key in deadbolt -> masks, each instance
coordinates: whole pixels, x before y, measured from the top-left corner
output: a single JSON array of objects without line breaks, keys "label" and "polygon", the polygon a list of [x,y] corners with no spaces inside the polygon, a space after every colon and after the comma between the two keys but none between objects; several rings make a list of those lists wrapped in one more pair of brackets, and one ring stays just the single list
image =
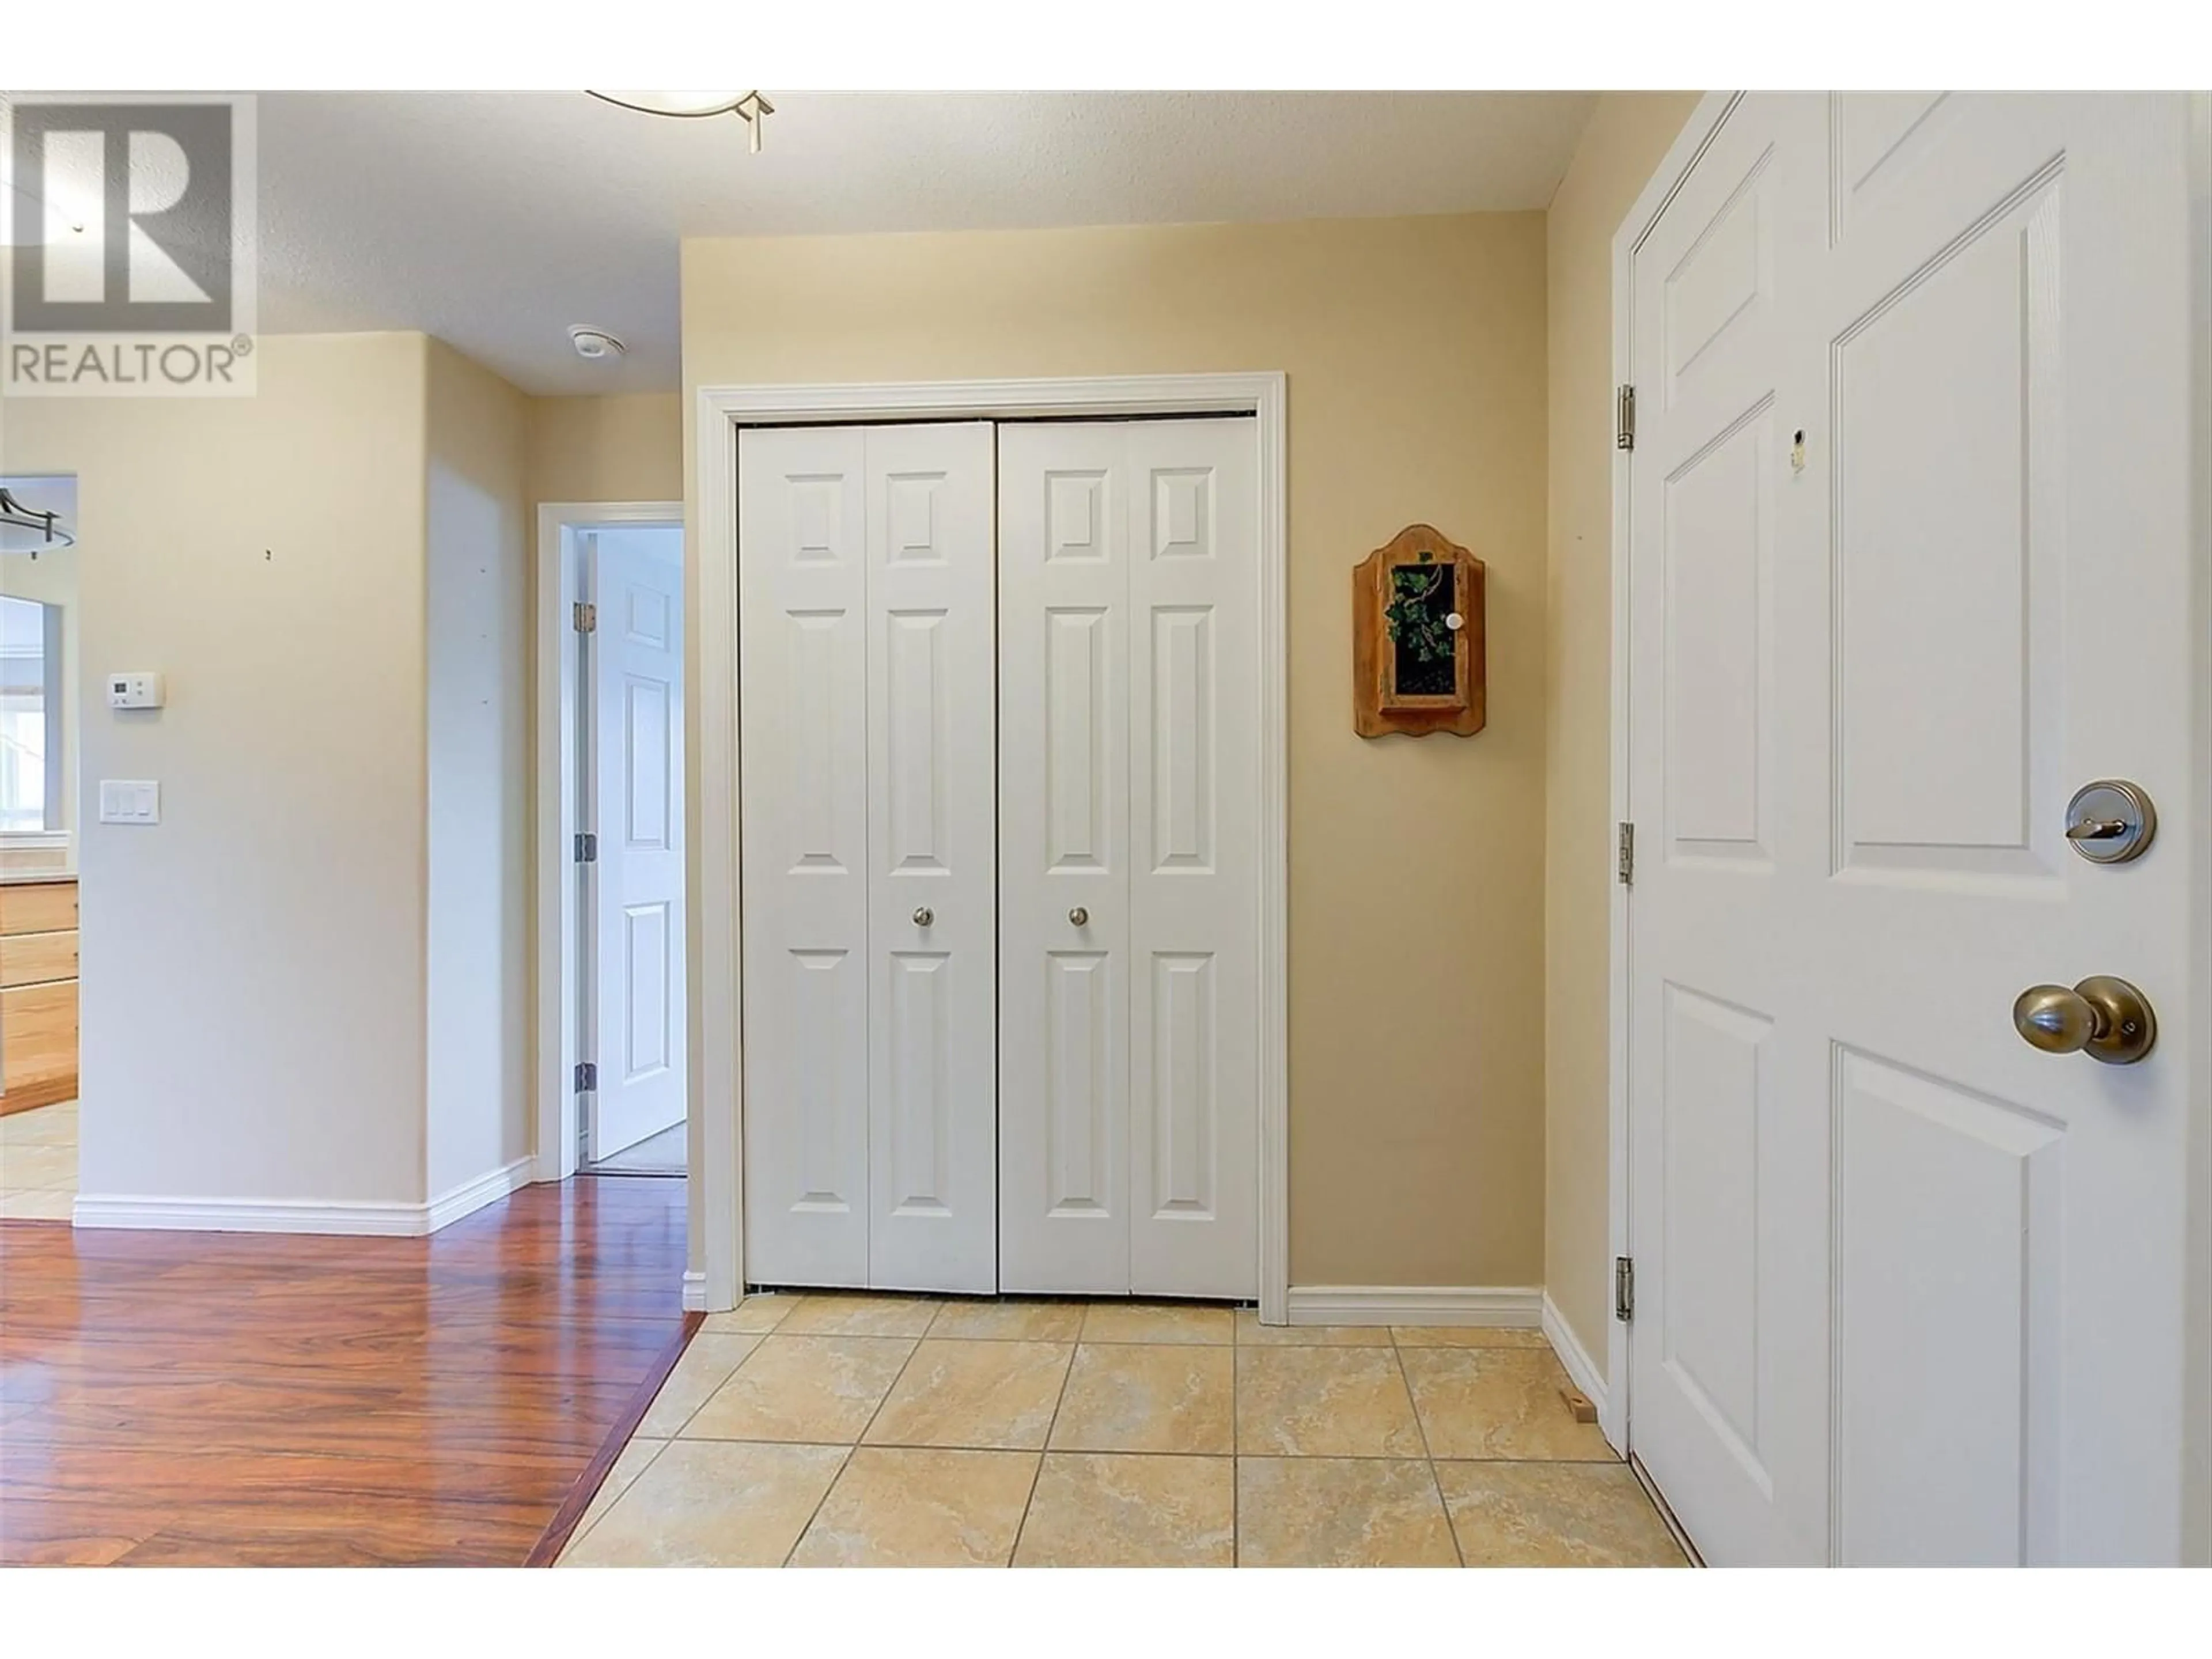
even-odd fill
[{"label": "key in deadbolt", "polygon": [[2065,838],[2075,851],[2089,861],[2107,865],[2124,863],[2139,857],[2151,844],[2156,831],[2156,813],[2148,795],[2139,786],[2122,779],[2094,781],[2078,790],[2068,805]]}]

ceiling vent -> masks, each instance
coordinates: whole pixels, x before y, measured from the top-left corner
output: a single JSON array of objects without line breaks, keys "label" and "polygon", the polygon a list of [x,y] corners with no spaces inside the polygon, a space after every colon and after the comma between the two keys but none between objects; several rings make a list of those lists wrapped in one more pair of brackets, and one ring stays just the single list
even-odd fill
[{"label": "ceiling vent", "polygon": [[620,338],[605,331],[581,325],[569,327],[568,335],[578,356],[588,361],[619,358],[626,353],[626,346]]}]

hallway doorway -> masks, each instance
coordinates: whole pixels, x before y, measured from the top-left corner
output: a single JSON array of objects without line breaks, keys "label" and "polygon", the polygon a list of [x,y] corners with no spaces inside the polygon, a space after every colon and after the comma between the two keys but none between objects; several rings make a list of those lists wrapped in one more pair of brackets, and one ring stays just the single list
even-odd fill
[{"label": "hallway doorway", "polygon": [[688,1163],[685,956],[684,532],[677,503],[547,505],[540,507],[540,1073],[538,1179],[556,1181],[578,1173],[683,1176]]}]

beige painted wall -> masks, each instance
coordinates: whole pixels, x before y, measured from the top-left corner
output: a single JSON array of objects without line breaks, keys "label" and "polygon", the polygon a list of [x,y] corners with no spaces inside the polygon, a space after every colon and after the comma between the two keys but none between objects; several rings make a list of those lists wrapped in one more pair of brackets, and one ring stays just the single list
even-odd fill
[{"label": "beige painted wall", "polygon": [[1544,1279],[1552,1297],[1588,1354],[1603,1367],[1610,1303],[1607,1118],[1609,904],[1614,854],[1610,794],[1611,514],[1613,461],[1612,239],[1698,100],[1697,94],[1609,94],[1601,97],[1547,216],[1549,385],[1548,583],[1545,750],[1549,797],[1545,889],[1546,1138]]},{"label": "beige painted wall", "polygon": [[506,381],[434,339],[428,356],[426,630],[428,890],[427,903],[428,1192],[437,1196],[526,1155],[532,1150],[532,705],[528,511],[526,505],[530,400]]},{"label": "beige painted wall", "polygon": [[163,671],[168,706],[126,715],[88,703],[80,738],[86,790],[103,776],[160,780],[163,821],[153,827],[82,826],[82,1191],[92,1194],[418,1203],[424,1192],[424,339],[416,334],[264,337],[258,397],[234,400],[6,399],[0,408],[0,471],[76,474],[82,531],[80,693],[92,675],[123,667]]},{"label": "beige painted wall", "polygon": [[528,493],[533,515],[538,502],[667,501],[681,499],[684,478],[683,422],[679,398],[671,392],[606,396],[533,398],[529,400]]},{"label": "beige painted wall", "polygon": [[[82,763],[87,790],[103,776],[160,780],[163,821],[151,828],[84,824],[81,836],[82,1192],[96,1195],[416,1205],[520,1155],[528,1146],[527,723],[523,521],[527,401],[505,383],[420,333],[264,337],[258,397],[232,400],[9,400],[0,405],[0,471],[76,475],[78,482]],[[125,715],[97,701],[92,676],[124,666],[165,673],[167,707]]]},{"label": "beige painted wall", "polygon": [[[1280,369],[1289,373],[1291,1231],[1294,1283],[1534,1285],[1541,1273],[1544,720],[1545,228],[1540,213],[1418,219],[686,242],[682,268],[685,402],[700,385]],[[1359,740],[1350,726],[1350,569],[1366,553],[1411,521],[1430,521],[1488,561],[1490,728],[1476,738]]]}]

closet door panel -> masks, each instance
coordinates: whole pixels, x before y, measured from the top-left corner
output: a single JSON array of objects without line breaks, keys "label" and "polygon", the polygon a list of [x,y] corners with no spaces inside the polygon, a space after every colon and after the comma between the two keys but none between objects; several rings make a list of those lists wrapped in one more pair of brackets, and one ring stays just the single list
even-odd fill
[{"label": "closet door panel", "polygon": [[1256,1295],[1257,1046],[1256,922],[1259,668],[1254,588],[1257,581],[1257,464],[1249,419],[1133,422],[1126,428],[1130,518],[1129,866],[1131,1288],[1139,1293],[1246,1297]]},{"label": "closet door panel", "polygon": [[866,550],[867,933],[872,1017],[868,1024],[871,1212],[867,1283],[877,1288],[984,1292],[997,1289],[995,1128],[996,989],[995,710],[994,583],[994,432],[989,423],[869,428],[865,437]]},{"label": "closet door panel", "polygon": [[1123,425],[1051,424],[1001,426],[999,556],[1000,745],[1000,1250],[1003,1287],[1032,1292],[1119,1292],[1129,1288],[1127,1151],[1128,523]]},{"label": "closet door panel", "polygon": [[868,1064],[869,966],[866,536],[863,433],[858,428],[747,429],[739,435],[740,744],[747,1271],[755,1283],[854,1286],[867,1283],[869,1227]]}]

